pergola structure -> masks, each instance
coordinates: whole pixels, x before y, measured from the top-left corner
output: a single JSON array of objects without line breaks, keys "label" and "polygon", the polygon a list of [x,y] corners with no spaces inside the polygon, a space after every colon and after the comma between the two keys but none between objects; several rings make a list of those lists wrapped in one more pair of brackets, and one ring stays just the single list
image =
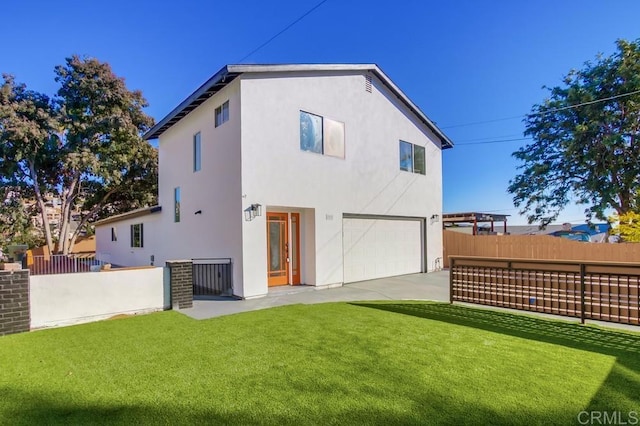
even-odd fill
[{"label": "pergola structure", "polygon": [[510,215],[504,215],[491,213],[471,212],[466,212],[464,213],[453,213],[443,214],[443,225],[444,227],[447,223],[454,224],[464,223],[473,224],[473,235],[478,235],[478,223],[491,223],[490,231],[494,233],[494,222],[503,222],[503,232],[507,234],[507,217]]}]

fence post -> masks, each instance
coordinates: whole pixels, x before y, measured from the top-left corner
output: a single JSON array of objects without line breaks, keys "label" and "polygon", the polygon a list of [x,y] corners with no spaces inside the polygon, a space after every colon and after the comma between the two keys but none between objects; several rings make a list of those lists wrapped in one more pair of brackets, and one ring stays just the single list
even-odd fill
[{"label": "fence post", "polygon": [[581,262],[580,267],[580,283],[581,291],[580,289],[581,303],[581,324],[585,324],[585,269],[585,264]]},{"label": "fence post", "polygon": [[454,259],[450,257],[449,260],[449,272],[450,299],[450,303],[453,304],[454,300],[454,295],[453,290],[454,292],[453,283],[453,276],[455,264],[455,259]]},{"label": "fence post", "polygon": [[192,260],[176,260],[174,261],[167,261],[166,264],[169,269],[171,304],[173,309],[182,309],[191,308],[193,305],[193,281]]},{"label": "fence post", "polygon": [[30,331],[30,312],[29,289],[29,269],[17,270],[4,270],[0,271],[0,336],[15,333]]}]

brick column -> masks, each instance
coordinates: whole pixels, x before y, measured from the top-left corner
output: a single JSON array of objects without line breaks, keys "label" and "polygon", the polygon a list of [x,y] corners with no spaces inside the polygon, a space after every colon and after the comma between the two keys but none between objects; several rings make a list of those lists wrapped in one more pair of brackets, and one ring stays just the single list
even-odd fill
[{"label": "brick column", "polygon": [[191,308],[193,305],[193,281],[192,260],[178,260],[176,261],[167,261],[166,264],[170,271],[171,303],[173,309],[180,309]]},{"label": "brick column", "polygon": [[0,273],[0,336],[16,333],[30,331],[29,283],[29,270],[4,271],[3,269]]}]

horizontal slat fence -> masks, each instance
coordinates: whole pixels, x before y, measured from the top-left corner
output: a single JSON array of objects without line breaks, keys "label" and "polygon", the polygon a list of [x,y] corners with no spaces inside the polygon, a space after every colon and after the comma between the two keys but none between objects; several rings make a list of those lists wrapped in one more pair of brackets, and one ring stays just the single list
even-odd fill
[{"label": "horizontal slat fence", "polygon": [[640,288],[640,263],[593,262],[492,258],[453,256],[450,260],[450,295],[452,303],[456,301],[581,318],[582,322],[586,319],[600,320],[640,326],[639,298]]},{"label": "horizontal slat fence", "polygon": [[449,256],[472,256],[498,258],[511,258],[545,260],[569,260],[592,261],[627,262],[640,262],[640,244],[630,243],[620,243],[616,244],[604,243],[589,243],[574,241],[562,238],[542,235],[479,235],[475,236],[446,230],[443,233],[444,267],[449,268]]}]

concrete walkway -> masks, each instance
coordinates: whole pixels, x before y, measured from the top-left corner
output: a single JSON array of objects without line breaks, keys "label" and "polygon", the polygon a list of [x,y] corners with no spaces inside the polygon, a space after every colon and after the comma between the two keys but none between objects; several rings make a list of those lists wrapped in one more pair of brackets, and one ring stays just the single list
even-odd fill
[{"label": "concrete walkway", "polygon": [[266,297],[248,300],[239,300],[228,298],[195,299],[192,308],[179,311],[195,319],[204,319],[226,315],[293,304],[312,304],[328,302],[375,300],[416,300],[449,301],[449,271],[440,271],[426,274],[415,274],[360,282],[345,285],[341,287],[325,289],[317,289],[311,286],[287,286],[272,288]]}]

